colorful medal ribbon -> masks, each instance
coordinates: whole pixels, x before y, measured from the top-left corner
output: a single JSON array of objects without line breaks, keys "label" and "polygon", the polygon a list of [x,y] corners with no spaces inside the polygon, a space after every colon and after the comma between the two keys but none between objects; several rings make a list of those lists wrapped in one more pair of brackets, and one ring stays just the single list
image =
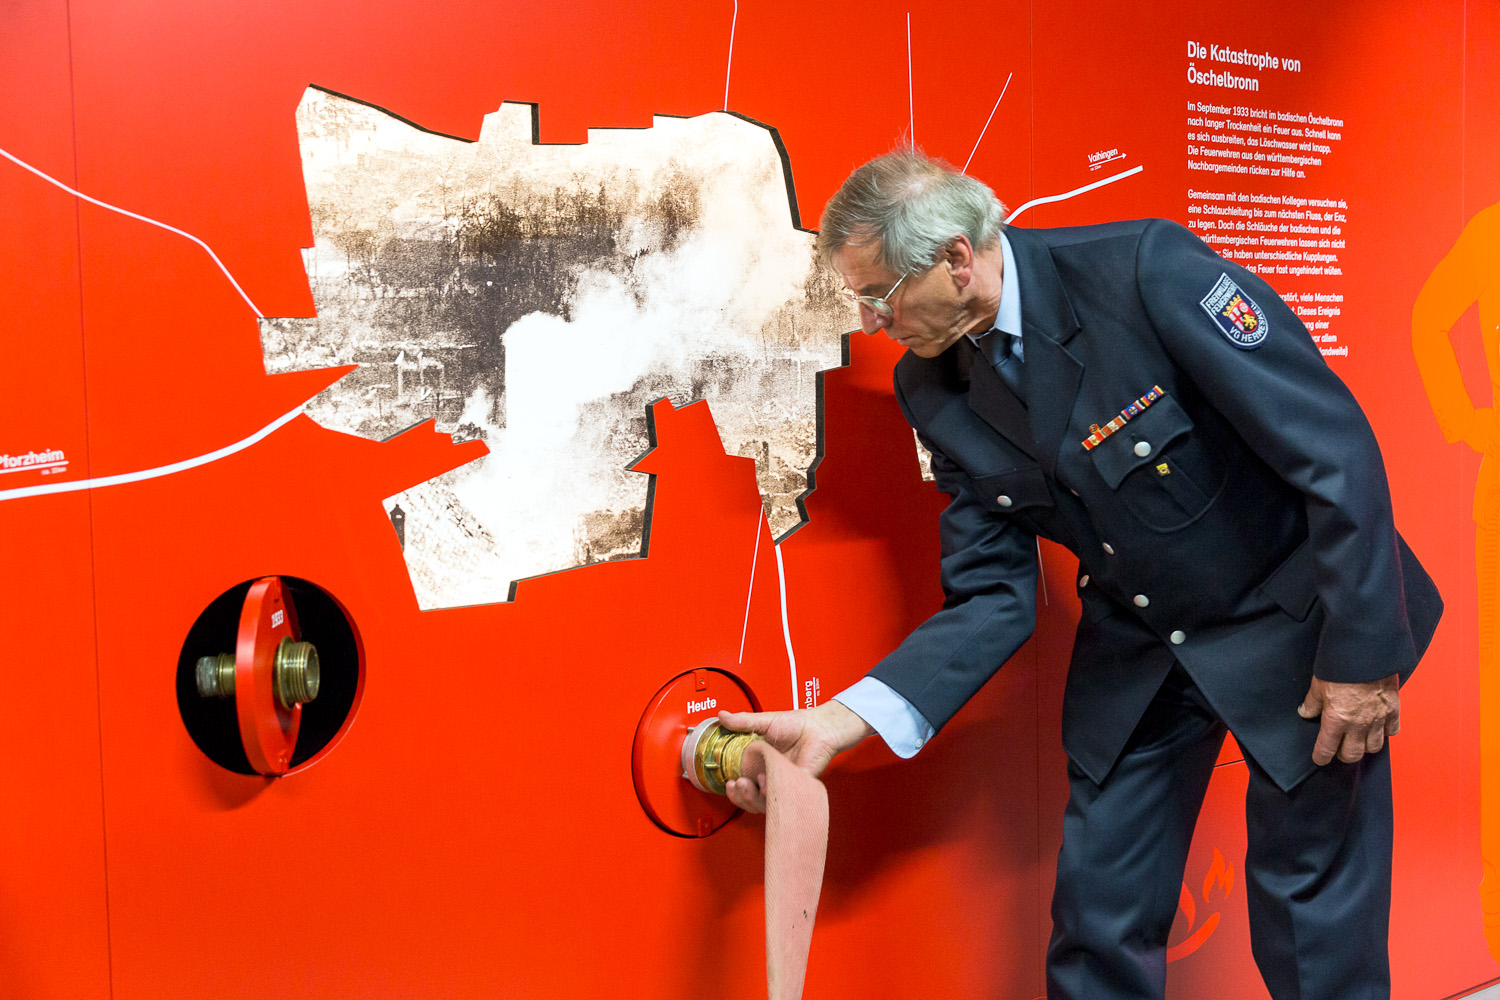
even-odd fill
[{"label": "colorful medal ribbon", "polygon": [[1166,393],[1159,385],[1155,385],[1148,393],[1126,407],[1113,419],[1103,426],[1096,424],[1090,425],[1091,435],[1081,443],[1085,450],[1091,450],[1123,426],[1132,418],[1146,409]]}]

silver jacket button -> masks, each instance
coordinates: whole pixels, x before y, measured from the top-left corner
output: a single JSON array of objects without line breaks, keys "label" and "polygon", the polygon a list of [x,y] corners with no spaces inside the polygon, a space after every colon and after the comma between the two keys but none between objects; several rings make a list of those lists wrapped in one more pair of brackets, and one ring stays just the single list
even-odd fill
[{"label": "silver jacket button", "polygon": [[1081,588],[1088,586],[1090,579],[1089,574],[1085,574],[1080,577],[1077,585]]},{"label": "silver jacket button", "polygon": [[1141,441],[1134,446],[1134,452],[1136,456],[1144,457],[1150,454],[1151,450],[1151,446],[1149,442]]},{"label": "silver jacket button", "polygon": [[997,503],[1003,507],[1010,507],[1013,503],[1012,499],[1006,495],[1001,495],[997,497]]},{"label": "silver jacket button", "polygon": [[1144,608],[1148,606],[1150,602],[1148,597],[1143,594],[1138,594],[1134,596],[1133,601],[1137,607]]},{"label": "silver jacket button", "polygon": [[1184,632],[1180,630],[1175,630],[1169,634],[1169,639],[1172,644],[1181,644],[1185,642],[1186,636]]},{"label": "silver jacket button", "polygon": [[1111,544],[1105,542],[1101,544],[1105,553],[1110,555],[1114,555],[1115,551]]}]

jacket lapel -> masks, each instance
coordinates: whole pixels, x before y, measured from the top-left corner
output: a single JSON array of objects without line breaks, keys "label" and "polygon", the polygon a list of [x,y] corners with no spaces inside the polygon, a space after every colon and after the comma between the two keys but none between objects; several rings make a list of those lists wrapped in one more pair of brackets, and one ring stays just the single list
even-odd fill
[{"label": "jacket lapel", "polygon": [[[1040,237],[1024,229],[1007,227],[1005,233],[1011,244],[1018,274],[1003,279],[1020,281],[1024,353],[1024,371],[1029,399],[1029,421],[1034,453],[1047,476],[1053,475],[1083,374],[1083,365],[1064,346],[1080,330],[1049,249]],[[991,369],[990,375],[1006,395],[1014,399]]]}]

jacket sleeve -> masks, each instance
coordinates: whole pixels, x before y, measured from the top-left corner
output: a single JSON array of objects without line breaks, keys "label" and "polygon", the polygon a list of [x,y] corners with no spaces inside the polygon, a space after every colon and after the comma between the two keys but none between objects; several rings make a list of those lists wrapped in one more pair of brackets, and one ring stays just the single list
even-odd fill
[{"label": "jacket sleeve", "polygon": [[[1387,478],[1374,433],[1352,393],[1328,367],[1303,323],[1267,283],[1241,266],[1225,260],[1180,225],[1158,219],[1144,230],[1137,249],[1137,288],[1150,319],[1173,362],[1231,424],[1251,450],[1304,496],[1317,593],[1326,611],[1313,670],[1316,676],[1329,681],[1365,682],[1414,669],[1416,656],[1408,620]],[[1235,344],[1202,301],[1226,277],[1264,313],[1263,336],[1251,349]]]},{"label": "jacket sleeve", "polygon": [[[1029,637],[1035,628],[1035,605],[1038,568],[1035,537],[986,507],[969,475],[924,437],[921,442],[932,452],[932,467],[938,488],[952,498],[939,520],[941,551],[940,576],[945,598],[942,608],[919,626],[869,673],[904,697],[939,731]],[[909,423],[912,419],[897,381],[896,394]]]}]

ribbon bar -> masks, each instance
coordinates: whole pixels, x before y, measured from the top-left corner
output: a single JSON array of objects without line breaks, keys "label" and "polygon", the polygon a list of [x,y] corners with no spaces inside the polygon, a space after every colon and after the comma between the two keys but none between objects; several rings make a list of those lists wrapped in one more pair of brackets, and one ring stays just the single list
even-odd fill
[{"label": "ribbon bar", "polygon": [[1086,452],[1096,447],[1108,437],[1125,425],[1130,419],[1147,409],[1158,399],[1165,395],[1165,391],[1156,385],[1142,397],[1126,406],[1117,416],[1102,427],[1097,424],[1090,425],[1091,435],[1081,443]]}]

